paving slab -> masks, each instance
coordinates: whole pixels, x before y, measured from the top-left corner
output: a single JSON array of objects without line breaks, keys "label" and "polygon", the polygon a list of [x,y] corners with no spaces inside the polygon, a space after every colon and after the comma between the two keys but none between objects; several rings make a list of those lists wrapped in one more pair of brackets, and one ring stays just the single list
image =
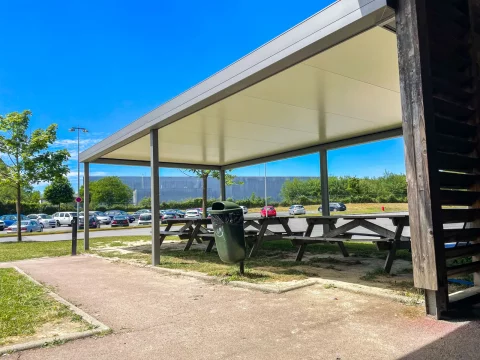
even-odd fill
[{"label": "paving slab", "polygon": [[424,316],[422,307],[409,306],[376,297],[351,293],[338,289],[328,289],[319,285],[282,294],[270,294],[222,285],[206,283],[196,279],[161,274],[148,269],[86,256],[24,260],[15,264],[35,279],[55,288],[55,292],[113,329],[114,333],[103,337],[77,340],[56,347],[26,351],[9,356],[31,359],[267,359],[478,359],[477,339],[480,335],[480,324],[475,322],[453,322],[435,321]]}]

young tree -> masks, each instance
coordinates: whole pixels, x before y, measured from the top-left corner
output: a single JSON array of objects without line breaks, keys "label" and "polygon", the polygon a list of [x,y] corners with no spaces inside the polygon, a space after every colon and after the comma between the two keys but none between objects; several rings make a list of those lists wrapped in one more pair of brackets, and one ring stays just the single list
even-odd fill
[{"label": "young tree", "polygon": [[61,203],[68,203],[73,201],[74,195],[74,190],[67,178],[67,177],[63,176],[53,180],[45,189],[44,192],[44,198],[51,203],[55,205],[59,205],[59,207]]},{"label": "young tree", "polygon": [[[12,201],[16,201],[16,189],[11,185],[0,182],[0,202]],[[22,187],[21,193],[23,198],[28,202],[33,202],[37,196],[36,191],[33,191],[33,187],[28,185]],[[5,171],[6,167],[0,158],[0,176]]]},{"label": "young tree", "polygon": [[[68,172],[68,168],[65,163],[69,156],[69,152],[65,149],[54,151],[49,151],[49,145],[53,144],[56,139],[57,124],[52,124],[45,129],[37,129],[33,131],[29,132],[29,124],[31,112],[26,110],[21,113],[15,112],[10,113],[4,116],[0,116],[0,153],[3,158],[3,165],[0,169],[0,182],[16,189],[16,203],[17,219],[21,220],[21,214],[22,188],[28,185],[35,184],[41,181],[51,181],[55,178],[64,175]],[[17,226],[17,240],[21,242],[21,226]]]},{"label": "young tree", "polygon": [[[220,171],[216,170],[208,170],[190,169],[186,170],[186,171],[193,174],[198,177],[202,179],[202,201],[203,217],[206,218],[207,216],[207,193],[208,177],[210,176],[216,179],[220,179]],[[226,171],[225,176],[225,185],[232,185],[236,184],[240,185],[244,182],[235,181],[236,176],[230,173],[232,171]]]},{"label": "young tree", "polygon": [[[133,192],[131,188],[127,185],[122,182],[119,177],[113,176],[109,176],[93,182],[90,185],[90,196],[91,202],[94,202],[96,204],[104,204],[109,207],[115,204],[127,204],[131,202],[133,196]],[[80,190],[81,195],[83,192],[83,185]]]},{"label": "young tree", "polygon": [[139,203],[138,205],[141,207],[149,209],[151,206],[151,197],[144,197]]}]

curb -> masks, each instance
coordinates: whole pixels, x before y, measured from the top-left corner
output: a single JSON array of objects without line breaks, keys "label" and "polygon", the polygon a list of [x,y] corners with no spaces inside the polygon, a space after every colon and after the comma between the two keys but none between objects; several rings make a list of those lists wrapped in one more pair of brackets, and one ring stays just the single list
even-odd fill
[{"label": "curb", "polygon": [[135,266],[151,270],[162,274],[188,277],[193,278],[207,282],[214,283],[268,293],[280,294],[315,285],[332,285],[337,288],[347,291],[360,294],[379,297],[401,303],[415,305],[424,304],[424,300],[418,300],[398,293],[392,290],[351,283],[335,280],[328,280],[320,278],[314,278],[286,283],[273,283],[261,284],[238,281],[225,282],[216,277],[197,272],[190,272],[182,270],[156,267],[118,258],[107,258],[94,254],[83,254],[80,256],[89,256],[112,262],[117,262]]},{"label": "curb", "polygon": [[383,298],[406,304],[413,304],[418,305],[424,303],[424,300],[417,300],[411,297],[406,296],[389,289],[373,287],[365,285],[357,284],[334,280],[328,280],[320,278],[315,278],[317,284],[322,285],[332,285],[337,288],[351,292],[366,295],[374,296]]},{"label": "curb", "polygon": [[86,331],[47,338],[24,343],[5,346],[0,348],[0,356],[5,354],[36,348],[40,348],[51,343],[60,342],[64,342],[89,337],[111,331],[110,328],[82,310],[53,292],[27,274],[23,270],[13,265],[12,268],[32,282],[46,289],[46,294],[66,306],[77,315],[81,316],[83,320],[92,325],[95,326],[95,329]]}]

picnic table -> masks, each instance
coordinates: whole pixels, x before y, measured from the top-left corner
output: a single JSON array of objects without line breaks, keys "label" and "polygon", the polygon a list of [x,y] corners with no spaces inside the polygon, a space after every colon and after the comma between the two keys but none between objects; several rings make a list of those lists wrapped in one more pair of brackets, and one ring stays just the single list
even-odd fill
[{"label": "picnic table", "polygon": [[[251,247],[249,257],[254,256],[265,241],[277,240],[282,239],[286,236],[295,235],[300,235],[300,233],[292,233],[288,223],[291,217],[256,217],[244,219],[245,238],[247,242]],[[207,245],[206,252],[210,252],[215,244],[215,240],[213,232],[207,227],[213,223],[210,218],[203,219],[203,218],[189,219],[182,218],[178,219],[166,219],[167,226],[164,230],[160,231],[160,247],[166,236],[177,236],[181,239],[188,239],[184,249],[185,251],[189,250],[194,241],[202,244],[202,240],[208,240],[209,244]],[[268,229],[268,225],[281,225],[283,229],[280,231],[273,231]],[[171,230],[172,225],[184,224],[179,230]],[[248,230],[247,227],[253,227],[253,230]]]},{"label": "picnic table", "polygon": [[[397,249],[410,249],[410,238],[401,235],[405,226],[409,226],[409,219],[408,215],[398,214],[381,214],[379,215],[358,215],[307,217],[306,220],[308,225],[305,233],[301,236],[294,235],[284,237],[284,239],[290,239],[294,245],[300,246],[297,253],[296,261],[301,261],[307,245],[311,244],[328,242],[337,244],[345,257],[350,256],[344,244],[345,241],[370,241],[375,242],[380,250],[388,250],[389,252],[383,268],[387,272],[391,272],[391,267],[395,258]],[[376,219],[390,219],[395,227],[395,232],[384,227],[369,221]],[[312,236],[313,229],[317,225],[326,225],[327,231],[321,236]],[[372,233],[351,231],[360,227],[367,229]],[[338,227],[336,225],[340,219],[349,221],[347,223]],[[353,236],[362,236],[363,238],[352,239]]]},{"label": "picnic table", "polygon": [[[244,219],[244,227],[246,236],[253,235],[253,243],[250,252],[249,257],[254,256],[265,241],[280,240],[285,238],[285,236],[290,236],[295,235],[290,228],[288,222],[294,216],[286,216],[278,217],[252,217]],[[282,231],[272,231],[267,228],[271,225],[281,225],[283,229]],[[256,230],[247,230],[248,227],[252,227]]]},{"label": "picnic table", "polygon": [[[210,252],[212,249],[215,242],[213,232],[208,229],[208,225],[212,224],[211,219],[209,218],[179,218],[175,219],[170,219],[164,220],[167,224],[166,229],[160,232],[160,246],[161,246],[166,236],[177,236],[181,239],[188,239],[184,249],[184,251],[188,251],[195,240],[199,243],[202,243],[202,239],[210,241],[208,245],[207,244],[206,252]],[[171,230],[172,225],[184,224],[179,230]]]}]

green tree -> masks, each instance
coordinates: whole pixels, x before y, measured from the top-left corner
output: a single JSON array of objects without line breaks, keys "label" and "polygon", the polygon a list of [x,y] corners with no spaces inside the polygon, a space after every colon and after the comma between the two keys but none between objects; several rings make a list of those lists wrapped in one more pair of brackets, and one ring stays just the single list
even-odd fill
[{"label": "green tree", "polygon": [[[220,179],[220,171],[216,170],[206,170],[192,169],[188,169],[187,172],[193,174],[193,175],[202,179],[202,199],[203,217],[206,218],[207,216],[207,194],[208,176],[216,179]],[[225,174],[225,183],[227,186],[236,185],[240,185],[244,183],[240,181],[235,181],[236,175],[233,175],[230,170],[227,170]]]},{"label": "green tree", "polygon": [[150,209],[151,205],[151,197],[144,197],[139,203],[138,205],[141,207],[145,208]]},{"label": "green tree", "polygon": [[[0,183],[13,187],[16,191],[16,206],[17,218],[20,219],[21,214],[22,188],[43,181],[51,181],[55,178],[64,175],[68,172],[68,168],[65,163],[69,156],[69,152],[65,149],[54,151],[49,151],[49,145],[53,144],[56,139],[57,125],[53,124],[44,129],[29,130],[29,125],[31,113],[28,109],[21,113],[15,112],[10,113],[4,116],[0,116],[0,152],[3,156],[3,165],[0,169]],[[21,227],[17,226],[17,240],[21,242]]]},{"label": "green tree", "polygon": [[44,191],[44,198],[52,204],[59,206],[62,203],[69,203],[73,201],[74,194],[74,190],[70,183],[66,177],[63,176],[56,179],[47,186]]},{"label": "green tree", "polygon": [[351,194],[349,195],[355,196],[359,195],[361,192],[360,180],[356,177],[349,177],[348,180],[347,191]]},{"label": "green tree", "polygon": [[[90,199],[92,203],[99,204],[103,204],[109,207],[115,204],[126,204],[130,203],[132,199],[133,193],[132,189],[121,181],[119,177],[113,176],[109,176],[93,182],[90,185]],[[80,194],[84,193],[83,192],[83,185],[80,190]]]},{"label": "green tree", "polygon": [[24,193],[23,197],[25,201],[25,202],[32,203],[39,203],[41,199],[41,195],[40,191],[36,190],[32,190],[34,191],[31,191]]},{"label": "green tree", "polygon": [[[4,183],[0,182],[0,202],[12,201],[16,201],[16,191],[15,187],[14,187],[9,184]],[[39,192],[33,191],[33,187],[29,185],[23,185],[21,191],[22,195],[22,199],[23,199],[27,202],[32,202],[32,196],[37,196],[34,194]],[[0,158],[0,175],[5,171],[6,167]]]},{"label": "green tree", "polygon": [[284,201],[288,203],[296,203],[305,204],[309,201],[319,201],[321,188],[320,179],[308,179],[304,181],[294,178],[293,180],[289,180],[284,183],[281,190],[281,195]]}]

